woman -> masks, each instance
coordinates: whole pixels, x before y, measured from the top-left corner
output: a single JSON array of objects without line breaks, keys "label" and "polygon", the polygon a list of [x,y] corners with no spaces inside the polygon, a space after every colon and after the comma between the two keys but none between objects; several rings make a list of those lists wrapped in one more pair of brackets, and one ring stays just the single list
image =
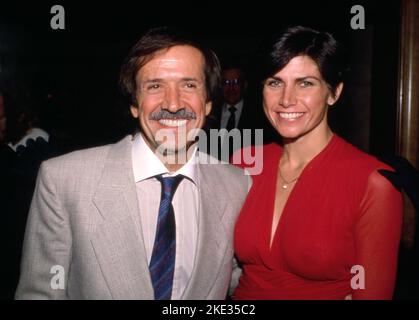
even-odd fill
[{"label": "woman", "polygon": [[343,90],[341,61],[337,41],[329,34],[302,27],[291,27],[271,47],[263,79],[263,105],[266,116],[278,134],[282,137],[283,145],[271,144],[263,146],[264,162],[263,173],[253,177],[253,184],[236,225],[235,236],[236,257],[243,270],[239,283],[233,295],[233,299],[391,299],[394,287],[402,218],[402,202],[400,193],[382,176],[378,173],[376,169],[390,169],[387,165],[353,147],[331,131],[327,118],[328,108],[337,102]]}]

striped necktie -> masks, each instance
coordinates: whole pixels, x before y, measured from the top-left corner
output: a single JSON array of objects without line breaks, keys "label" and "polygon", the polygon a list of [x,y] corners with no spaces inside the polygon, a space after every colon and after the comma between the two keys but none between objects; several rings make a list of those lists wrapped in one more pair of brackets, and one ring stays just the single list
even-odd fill
[{"label": "striped necktie", "polygon": [[174,212],[172,204],[172,200],[178,186],[184,177],[180,175],[173,177],[163,177],[160,175],[155,178],[161,182],[162,187],[161,198],[158,215],[156,234],[149,268],[156,300],[170,300],[172,292],[174,270],[175,266],[176,242],[176,228]]}]

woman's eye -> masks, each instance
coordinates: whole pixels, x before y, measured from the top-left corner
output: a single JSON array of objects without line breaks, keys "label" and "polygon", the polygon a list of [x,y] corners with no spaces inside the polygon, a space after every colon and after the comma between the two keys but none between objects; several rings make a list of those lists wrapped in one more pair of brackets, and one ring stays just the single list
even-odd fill
[{"label": "woman's eye", "polygon": [[308,87],[313,86],[313,83],[309,81],[303,80],[305,81],[301,81],[300,86],[303,87]]},{"label": "woman's eye", "polygon": [[279,87],[281,84],[282,83],[278,80],[273,79],[269,79],[266,81],[266,85],[270,87]]}]

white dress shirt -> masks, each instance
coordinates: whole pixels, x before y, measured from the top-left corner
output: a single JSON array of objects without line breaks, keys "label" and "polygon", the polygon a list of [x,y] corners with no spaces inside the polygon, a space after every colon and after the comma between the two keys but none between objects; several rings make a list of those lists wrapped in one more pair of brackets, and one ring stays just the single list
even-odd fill
[{"label": "white dress shirt", "polygon": [[180,299],[187,285],[192,273],[196,253],[198,230],[198,212],[199,208],[198,197],[198,178],[195,166],[196,164],[196,146],[190,146],[195,149],[191,157],[184,166],[177,171],[171,174],[147,144],[141,134],[137,134],[134,138],[132,150],[132,158],[134,177],[136,184],[142,230],[148,264],[150,263],[155,237],[157,226],[157,220],[161,194],[161,183],[154,176],[161,174],[166,174],[162,176],[173,176],[181,174],[185,177],[179,185],[173,197],[172,204],[174,209],[176,225],[176,249],[175,264],[172,294],[172,299]]},{"label": "white dress shirt", "polygon": [[220,124],[220,128],[226,128],[229,119],[231,115],[231,113],[229,110],[230,107],[233,106],[236,108],[235,115],[235,128],[237,128],[243,108],[243,99],[235,105],[224,104],[222,108],[221,120]]}]

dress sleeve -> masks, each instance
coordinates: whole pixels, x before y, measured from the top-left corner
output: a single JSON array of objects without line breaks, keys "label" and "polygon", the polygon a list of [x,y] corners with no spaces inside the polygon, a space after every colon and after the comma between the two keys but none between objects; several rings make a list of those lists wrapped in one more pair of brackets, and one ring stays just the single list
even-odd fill
[{"label": "dress sleeve", "polygon": [[375,171],[369,176],[365,193],[361,205],[361,212],[355,227],[355,242],[357,257],[357,263],[364,268],[365,284],[363,289],[361,288],[353,290],[352,299],[392,299],[396,276],[397,266],[398,250],[400,241],[402,222],[402,195],[392,185],[388,180],[381,176],[378,172]]}]

